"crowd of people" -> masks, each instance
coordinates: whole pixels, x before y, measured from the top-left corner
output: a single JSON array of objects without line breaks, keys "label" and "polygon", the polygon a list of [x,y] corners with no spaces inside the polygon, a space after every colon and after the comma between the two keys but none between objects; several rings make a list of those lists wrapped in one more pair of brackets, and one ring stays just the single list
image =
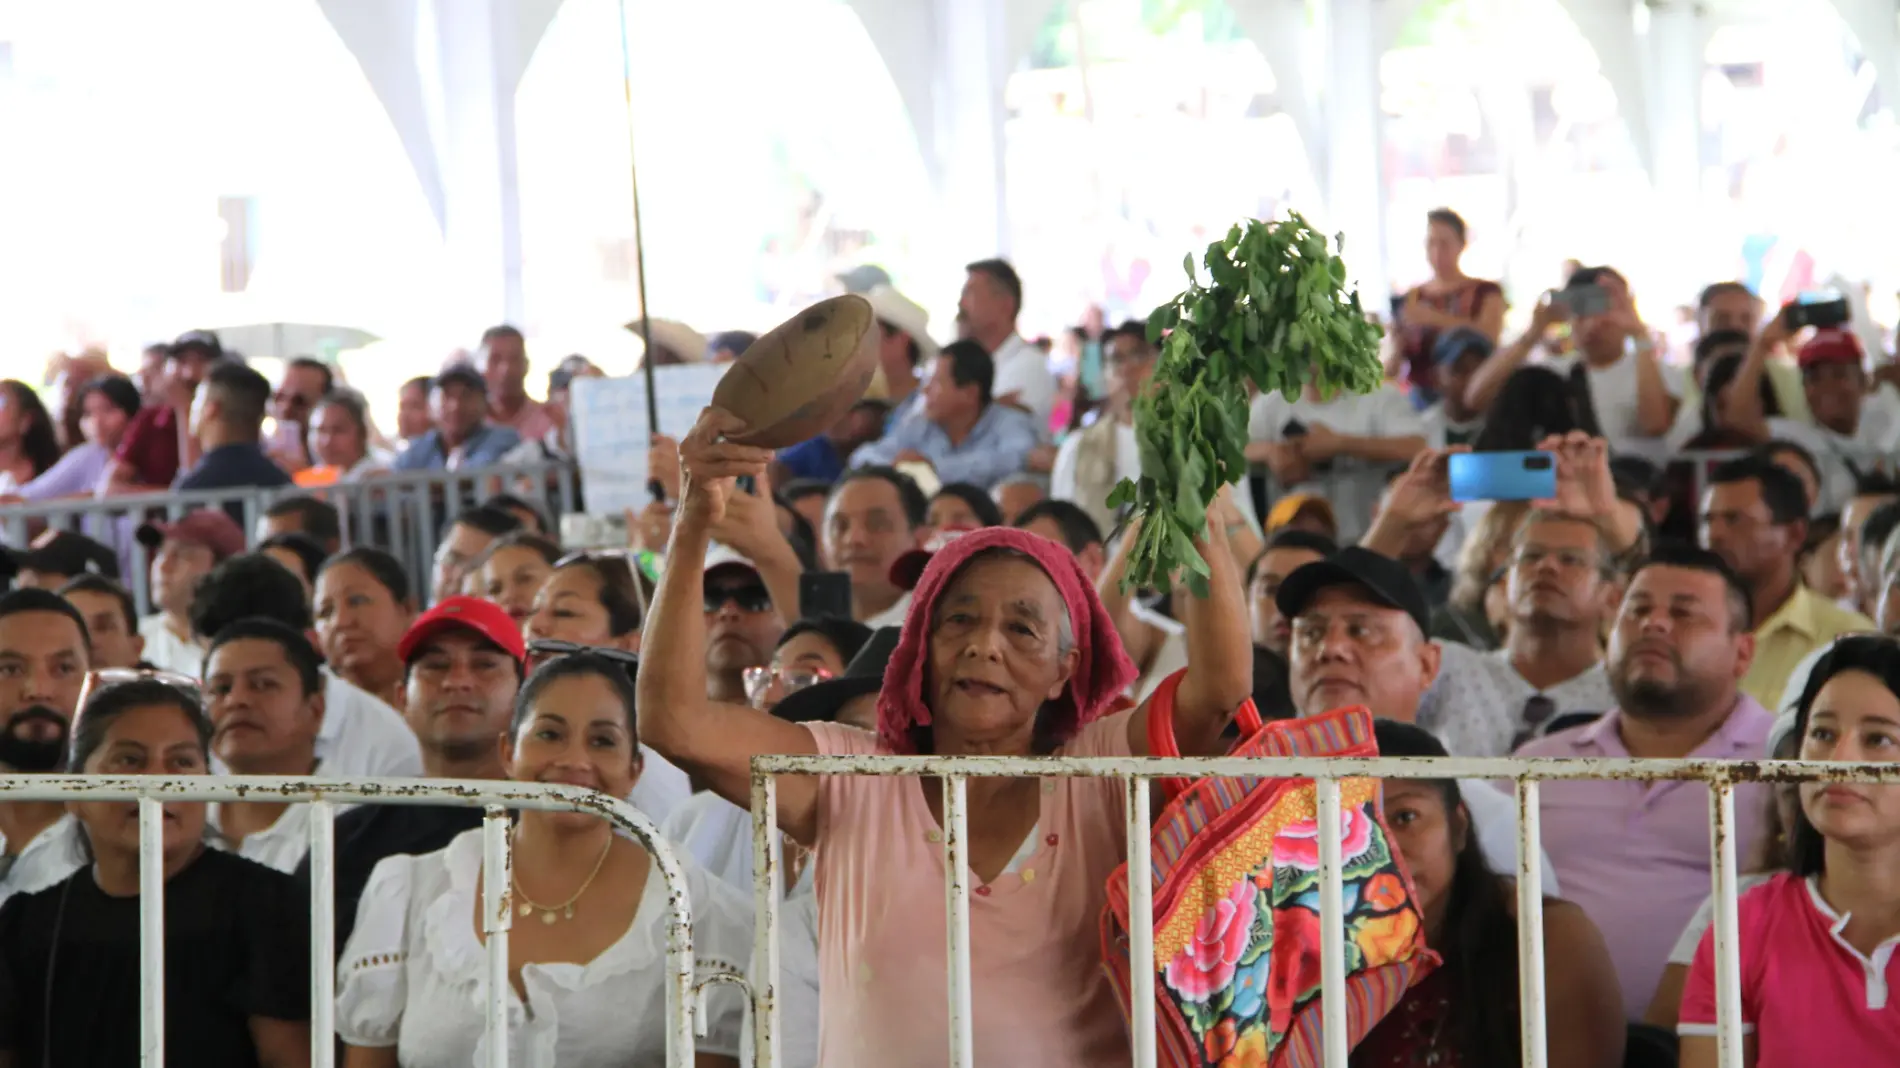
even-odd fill
[{"label": "crowd of people", "polygon": [[[384,441],[330,366],[293,360],[275,387],[201,331],[149,351],[134,377],[73,360],[54,406],[21,382],[0,383],[0,475],[13,502],[170,489],[289,486],[250,531],[216,505],[132,526],[149,555],[150,616],[122,583],[125,532],[110,524],[48,533],[8,553],[13,589],[0,598],[0,766],[11,773],[313,775],[569,783],[628,798],[659,825],[685,863],[700,976],[749,968],[752,940],[751,758],[760,754],[1141,755],[1155,752],[1158,698],[1180,754],[1227,753],[1245,704],[1273,722],[1363,706],[1387,755],[1897,760],[1900,741],[1900,393],[1847,328],[1802,329],[1733,282],[1704,291],[1691,363],[1672,362],[1613,267],[1579,267],[1534,309],[1510,339],[1503,289],[1462,274],[1463,221],[1434,211],[1426,228],[1434,278],[1393,303],[1386,380],[1370,395],[1256,396],[1246,452],[1258,473],[1222,491],[1197,542],[1208,591],[1124,589],[1136,526],[1106,503],[1116,481],[1141,473],[1132,416],[1158,355],[1143,326],[1092,323],[1050,348],[1019,334],[1023,282],[999,259],[970,264],[951,342],[884,276],[861,281],[881,334],[873,391],[820,437],[776,453],[731,442],[744,426],[716,408],[648,457],[665,496],[631,521],[627,549],[567,552],[534,495],[490,497],[445,521],[428,575],[345,535],[322,487],[388,470],[443,470],[563,454],[560,390],[586,363],[563,362],[545,403],[526,396],[527,354],[518,330],[490,329],[470,360],[405,386],[396,440]],[[1566,1068],[1716,1063],[1708,792],[1698,781],[1548,782],[1541,795],[1549,1062]],[[779,781],[786,892],[779,998],[790,1065],[940,1065],[948,1049],[942,792],[932,780],[837,776]],[[1740,973],[1748,1065],[1879,1064],[1900,1056],[1900,1010],[1887,1003],[1900,917],[1900,794],[1885,786],[1736,786],[1735,844],[1751,875],[1740,905]],[[1127,856],[1121,787],[1112,779],[1049,778],[968,783],[975,1058],[980,1065],[1127,1063],[1126,1017],[1101,966],[1105,883]],[[364,805],[336,822],[337,1034],[346,1068],[455,1068],[485,1062],[479,808]],[[167,1038],[176,1063],[281,1067],[309,1063],[307,810],[263,798],[228,805],[165,804]],[[667,899],[644,850],[592,815],[524,812],[513,825],[510,1062],[543,1068],[663,1063]],[[0,803],[0,1064],[120,1065],[137,1057],[139,825],[130,802]],[[1383,812],[1438,965],[1356,1044],[1354,1066],[1517,1064],[1516,806],[1504,782],[1386,783]],[[1548,453],[1556,490],[1538,501],[1454,501],[1449,458],[1462,450]],[[699,1064],[745,1063],[751,1055],[744,997],[715,985]],[[706,359],[745,348],[725,334]]]}]

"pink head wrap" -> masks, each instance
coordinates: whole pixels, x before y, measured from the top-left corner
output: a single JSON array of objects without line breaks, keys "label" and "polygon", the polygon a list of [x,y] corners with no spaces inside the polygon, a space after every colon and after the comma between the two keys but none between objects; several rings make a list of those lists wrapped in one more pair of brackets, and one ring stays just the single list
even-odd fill
[{"label": "pink head wrap", "polygon": [[910,729],[933,721],[923,694],[931,626],[937,603],[955,575],[976,555],[995,549],[1010,550],[1032,559],[1053,581],[1068,612],[1078,659],[1076,669],[1063,694],[1047,706],[1053,736],[1064,742],[1111,707],[1135,677],[1137,671],[1124,650],[1114,626],[1091,583],[1067,548],[1047,538],[1008,528],[987,528],[959,537],[934,554],[917,583],[898,644],[885,671],[877,706],[879,739],[891,753],[913,754]]}]

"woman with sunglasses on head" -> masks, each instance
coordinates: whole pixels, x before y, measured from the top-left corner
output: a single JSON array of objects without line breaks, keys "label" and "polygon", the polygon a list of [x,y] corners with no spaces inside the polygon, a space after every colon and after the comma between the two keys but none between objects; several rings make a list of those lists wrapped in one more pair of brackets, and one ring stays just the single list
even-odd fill
[{"label": "woman with sunglasses on head", "polygon": [[313,616],[321,650],[330,668],[347,681],[398,709],[404,707],[405,668],[397,651],[400,640],[418,611],[406,570],[390,553],[366,545],[330,557],[316,574]]},{"label": "woman with sunglasses on head", "polygon": [[[1856,1066],[1894,1063],[1900,1046],[1900,1005],[1888,993],[1900,976],[1892,961],[1900,938],[1900,786],[1856,783],[1803,782],[1787,846],[1787,870],[1742,895],[1736,903],[1744,1068],[1785,1068],[1826,1063]],[[1900,762],[1900,646],[1886,636],[1843,637],[1815,664],[1798,704],[1795,728],[1801,760],[1882,763]],[[1713,1068],[1718,1063],[1716,965],[1713,930],[1703,936],[1689,970],[1678,1021],[1683,1068]]]},{"label": "woman with sunglasses on head", "polygon": [[[527,1068],[656,1068],[665,1064],[668,890],[645,849],[594,814],[528,811],[521,813],[512,836],[514,923],[510,935],[509,1062]],[[370,879],[339,971],[338,1032],[346,1044],[345,1068],[460,1068],[488,1062],[481,998],[473,995],[484,961],[481,917],[482,831],[471,829],[438,853],[384,859]],[[549,659],[528,679],[500,748],[514,781],[571,784],[625,797],[640,774],[634,684],[622,659],[584,652]],[[683,864],[693,907],[693,948],[703,978],[710,966],[741,971],[751,952],[750,911],[745,901],[689,862]],[[699,1067],[737,1065],[744,996],[722,985],[711,994],[711,1033],[699,1041]]]},{"label": "woman with sunglasses on head", "polygon": [[[166,802],[163,821],[166,1055],[169,1063],[205,1068],[301,1068],[310,1064],[308,909],[290,877],[207,845],[205,803]],[[138,1063],[142,977],[139,897],[140,823],[136,801],[77,801],[70,804],[90,854],[90,865],[49,889],[11,899],[0,912],[0,1062],[24,1068],[117,1068]],[[89,696],[77,720],[72,741],[72,767],[89,775],[207,775],[212,725],[193,693],[150,678],[107,684]]]}]

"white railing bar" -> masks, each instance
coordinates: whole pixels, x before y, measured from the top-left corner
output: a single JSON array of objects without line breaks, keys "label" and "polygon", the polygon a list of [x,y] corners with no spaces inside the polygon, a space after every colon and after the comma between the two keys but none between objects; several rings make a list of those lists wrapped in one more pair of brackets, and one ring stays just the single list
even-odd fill
[{"label": "white railing bar", "polygon": [[308,818],[311,901],[311,1068],[333,1068],[335,1053],[334,1011],[337,991],[335,975],[335,911],[334,808],[329,801],[320,800],[310,803]]},{"label": "white railing bar", "polygon": [[1317,799],[1316,818],[1320,865],[1320,921],[1321,933],[1323,1061],[1325,1068],[1347,1068],[1350,1044],[1347,1029],[1345,938],[1343,925],[1342,812],[1340,781],[1336,778],[1323,777],[1315,780]]},{"label": "white railing bar", "polygon": [[1713,879],[1716,1016],[1719,1068],[1744,1068],[1744,1046],[1739,958],[1739,932],[1737,900],[1737,858],[1734,837],[1734,799],[1732,787],[1725,783],[1712,785],[1711,792],[1712,873]]},{"label": "white railing bar", "polygon": [[1151,785],[1149,779],[1130,780],[1127,791],[1127,859],[1130,936],[1133,1068],[1157,1068],[1153,895]]},{"label": "white railing bar", "polygon": [[1526,778],[1517,782],[1518,823],[1517,922],[1521,1044],[1523,1068],[1546,1068],[1548,1047],[1544,974],[1543,893],[1541,882],[1541,828],[1540,783]]},{"label": "white railing bar", "polygon": [[776,1068],[780,1055],[778,1032],[779,1003],[776,996],[779,971],[778,925],[782,875],[773,846],[779,836],[776,807],[776,778],[755,774],[751,786],[754,826],[755,941],[753,959],[754,978],[752,1018],[755,1068]]},{"label": "white railing bar", "polygon": [[1281,778],[1516,779],[1522,777],[1548,781],[1595,780],[1674,780],[1744,782],[1835,782],[1900,783],[1900,764],[1814,761],[1737,761],[1681,759],[1388,757],[1366,758],[1286,758],[1006,757],[761,755],[753,758],[752,769],[756,774],[957,776],[969,778],[1059,776],[1113,778]]},{"label": "white railing bar", "polygon": [[946,871],[949,1026],[951,1068],[974,1068],[973,990],[970,933],[970,885],[972,877],[969,862],[967,804],[967,779],[953,774],[943,779],[943,823]]},{"label": "white railing bar", "polygon": [[[653,821],[628,802],[577,786],[468,780],[380,779],[354,781],[309,777],[0,775],[0,797],[6,801],[138,800],[141,824],[142,964],[150,975],[155,962],[162,964],[162,915],[149,912],[162,901],[162,802],[240,802],[260,799],[414,805],[482,806],[502,809],[579,812],[604,818],[643,845],[668,890],[666,992],[670,1031],[667,1046],[667,1068],[693,1068],[695,1053],[693,1020],[684,1007],[690,1005],[694,983],[691,898],[680,863]],[[162,987],[149,982],[142,989],[143,1034],[149,1048],[154,1009],[162,1012]]]},{"label": "white railing bar", "polygon": [[486,979],[485,1000],[488,1055],[485,1068],[508,1068],[510,1038],[508,1020],[511,992],[509,938],[513,916],[512,888],[511,825],[506,809],[490,805],[484,813],[483,832],[484,856],[482,898],[483,929],[486,937]]},{"label": "white railing bar", "polygon": [[[150,798],[141,798],[138,803],[140,840],[139,867],[141,930],[141,969],[146,980],[141,983],[141,1065],[145,1068],[163,1068],[165,1061],[165,947],[164,892],[165,872],[163,802]],[[42,1038],[50,1048],[55,1037],[49,1033]]]}]

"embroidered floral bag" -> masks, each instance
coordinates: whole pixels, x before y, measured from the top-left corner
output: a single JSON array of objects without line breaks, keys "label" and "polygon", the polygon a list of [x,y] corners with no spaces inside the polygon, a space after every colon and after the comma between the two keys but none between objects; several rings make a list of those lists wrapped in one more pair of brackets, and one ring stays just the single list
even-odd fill
[{"label": "embroidered floral bag", "polygon": [[[1320,994],[1321,954],[1316,791],[1310,779],[1205,779],[1184,786],[1164,781],[1163,790],[1173,796],[1152,830],[1158,1062],[1170,1068],[1317,1068],[1323,1061]],[[1409,879],[1383,821],[1377,780],[1349,779],[1341,782],[1344,835],[1342,850],[1349,1042],[1359,1042],[1439,960],[1424,944],[1422,919]],[[1247,736],[1232,755],[1271,757],[1376,757],[1371,715],[1362,707],[1262,726],[1250,701],[1238,717]],[[1131,998],[1127,865],[1111,875],[1103,921],[1104,959],[1124,1006]],[[1151,753],[1177,756],[1172,729],[1173,700],[1184,671],[1164,681],[1151,698]]]}]

